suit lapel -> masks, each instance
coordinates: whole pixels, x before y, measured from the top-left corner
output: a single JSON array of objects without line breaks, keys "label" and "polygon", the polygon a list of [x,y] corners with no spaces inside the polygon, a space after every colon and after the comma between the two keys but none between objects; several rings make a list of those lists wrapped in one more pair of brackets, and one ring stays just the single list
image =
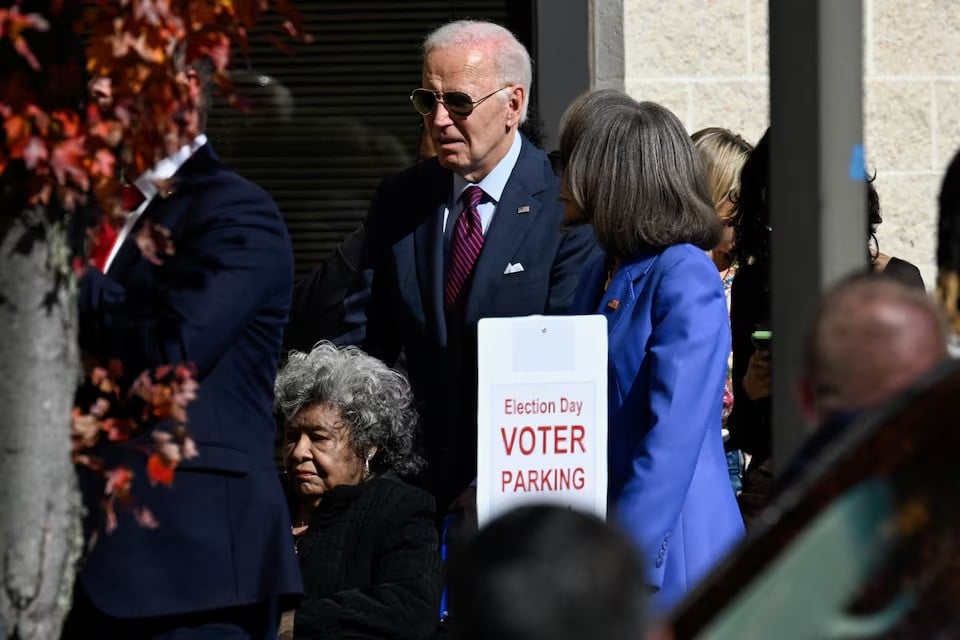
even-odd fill
[{"label": "suit lapel", "polygon": [[443,211],[449,200],[453,182],[451,171],[441,169],[438,163],[439,175],[429,174],[422,184],[429,185],[425,190],[426,201],[416,206],[413,210],[430,211],[417,227],[414,233],[416,274],[428,332],[439,337],[439,344],[446,344],[446,326],[443,305],[443,285],[444,271],[443,248]]},{"label": "suit lapel", "polygon": [[504,274],[504,270],[519,249],[529,229],[533,227],[542,207],[540,199],[535,197],[545,189],[543,174],[544,166],[542,159],[535,154],[529,142],[522,138],[521,153],[502,194],[492,222],[485,239],[483,249],[475,266],[466,308],[466,318],[468,322],[475,322],[480,318],[482,303],[493,293]]},{"label": "suit lapel", "polygon": [[417,227],[415,234],[415,253],[417,265],[416,271],[428,332],[439,336],[441,345],[446,343],[446,326],[443,320],[443,304],[442,285],[443,271],[442,248],[443,244],[442,233],[442,216],[443,206],[435,207],[435,214],[428,217]]},{"label": "suit lapel", "polygon": [[609,286],[601,298],[597,312],[606,316],[608,323],[608,335],[612,335],[624,317],[629,315],[630,310],[636,302],[637,289],[659,256],[662,251],[651,249],[642,252],[626,261],[614,275]]}]

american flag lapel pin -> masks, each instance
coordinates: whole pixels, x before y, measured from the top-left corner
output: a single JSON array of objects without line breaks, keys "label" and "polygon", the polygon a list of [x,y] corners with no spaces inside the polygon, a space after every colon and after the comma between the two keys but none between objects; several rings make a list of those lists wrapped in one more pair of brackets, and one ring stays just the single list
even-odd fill
[{"label": "american flag lapel pin", "polygon": [[612,299],[608,302],[607,307],[612,310],[617,310],[621,302],[617,299]]},{"label": "american flag lapel pin", "polygon": [[518,207],[517,212],[519,214],[524,214],[529,213],[530,209],[530,205],[526,205]]}]

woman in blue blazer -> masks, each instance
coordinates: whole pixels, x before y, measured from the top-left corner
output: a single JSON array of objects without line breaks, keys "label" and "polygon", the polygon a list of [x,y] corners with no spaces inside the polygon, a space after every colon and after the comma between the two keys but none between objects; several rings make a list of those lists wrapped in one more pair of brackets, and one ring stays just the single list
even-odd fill
[{"label": "woman in blue blazer", "polygon": [[599,313],[608,317],[609,351],[609,501],[611,517],[626,530],[641,551],[648,583],[654,592],[654,608],[662,612],[673,605],[730,550],[743,534],[743,524],[728,477],[720,426],[722,399],[730,344],[729,327],[723,290],[716,269],[704,250],[715,246],[722,233],[711,203],[701,163],[682,124],[670,111],[652,102],[639,103],[617,91],[600,91],[583,94],[568,109],[561,124],[562,195],[569,224],[592,224],[605,254],[585,266],[573,306],[574,313]]}]

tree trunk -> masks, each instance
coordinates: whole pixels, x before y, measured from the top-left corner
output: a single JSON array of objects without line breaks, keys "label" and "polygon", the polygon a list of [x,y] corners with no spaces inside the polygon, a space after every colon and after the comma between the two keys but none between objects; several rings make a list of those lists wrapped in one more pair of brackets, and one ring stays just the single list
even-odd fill
[{"label": "tree trunk", "polygon": [[0,239],[0,407],[3,430],[0,446],[0,547],[4,551],[0,573],[0,639],[16,637],[22,640],[57,640],[70,605],[76,567],[81,548],[80,505],[70,451],[69,418],[79,374],[75,288],[68,271],[65,236],[60,225],[48,225],[43,209],[35,209],[2,226],[6,231]]}]

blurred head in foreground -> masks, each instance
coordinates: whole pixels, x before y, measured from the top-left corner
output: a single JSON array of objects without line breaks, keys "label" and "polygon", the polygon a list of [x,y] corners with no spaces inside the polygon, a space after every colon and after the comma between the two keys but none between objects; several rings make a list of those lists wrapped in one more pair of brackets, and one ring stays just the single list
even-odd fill
[{"label": "blurred head in foreground", "polygon": [[617,531],[595,517],[563,508],[543,505],[518,508],[494,520],[480,531],[451,566],[450,593],[459,638],[463,640],[632,640],[643,637],[645,586],[638,557],[629,541]]},{"label": "blurred head in foreground", "polygon": [[808,420],[813,426],[822,425],[838,415],[879,406],[902,391],[946,358],[946,326],[939,309],[926,294],[883,275],[870,273],[853,276],[837,285],[823,297],[808,334],[805,350],[804,373],[800,388],[801,405]]}]

